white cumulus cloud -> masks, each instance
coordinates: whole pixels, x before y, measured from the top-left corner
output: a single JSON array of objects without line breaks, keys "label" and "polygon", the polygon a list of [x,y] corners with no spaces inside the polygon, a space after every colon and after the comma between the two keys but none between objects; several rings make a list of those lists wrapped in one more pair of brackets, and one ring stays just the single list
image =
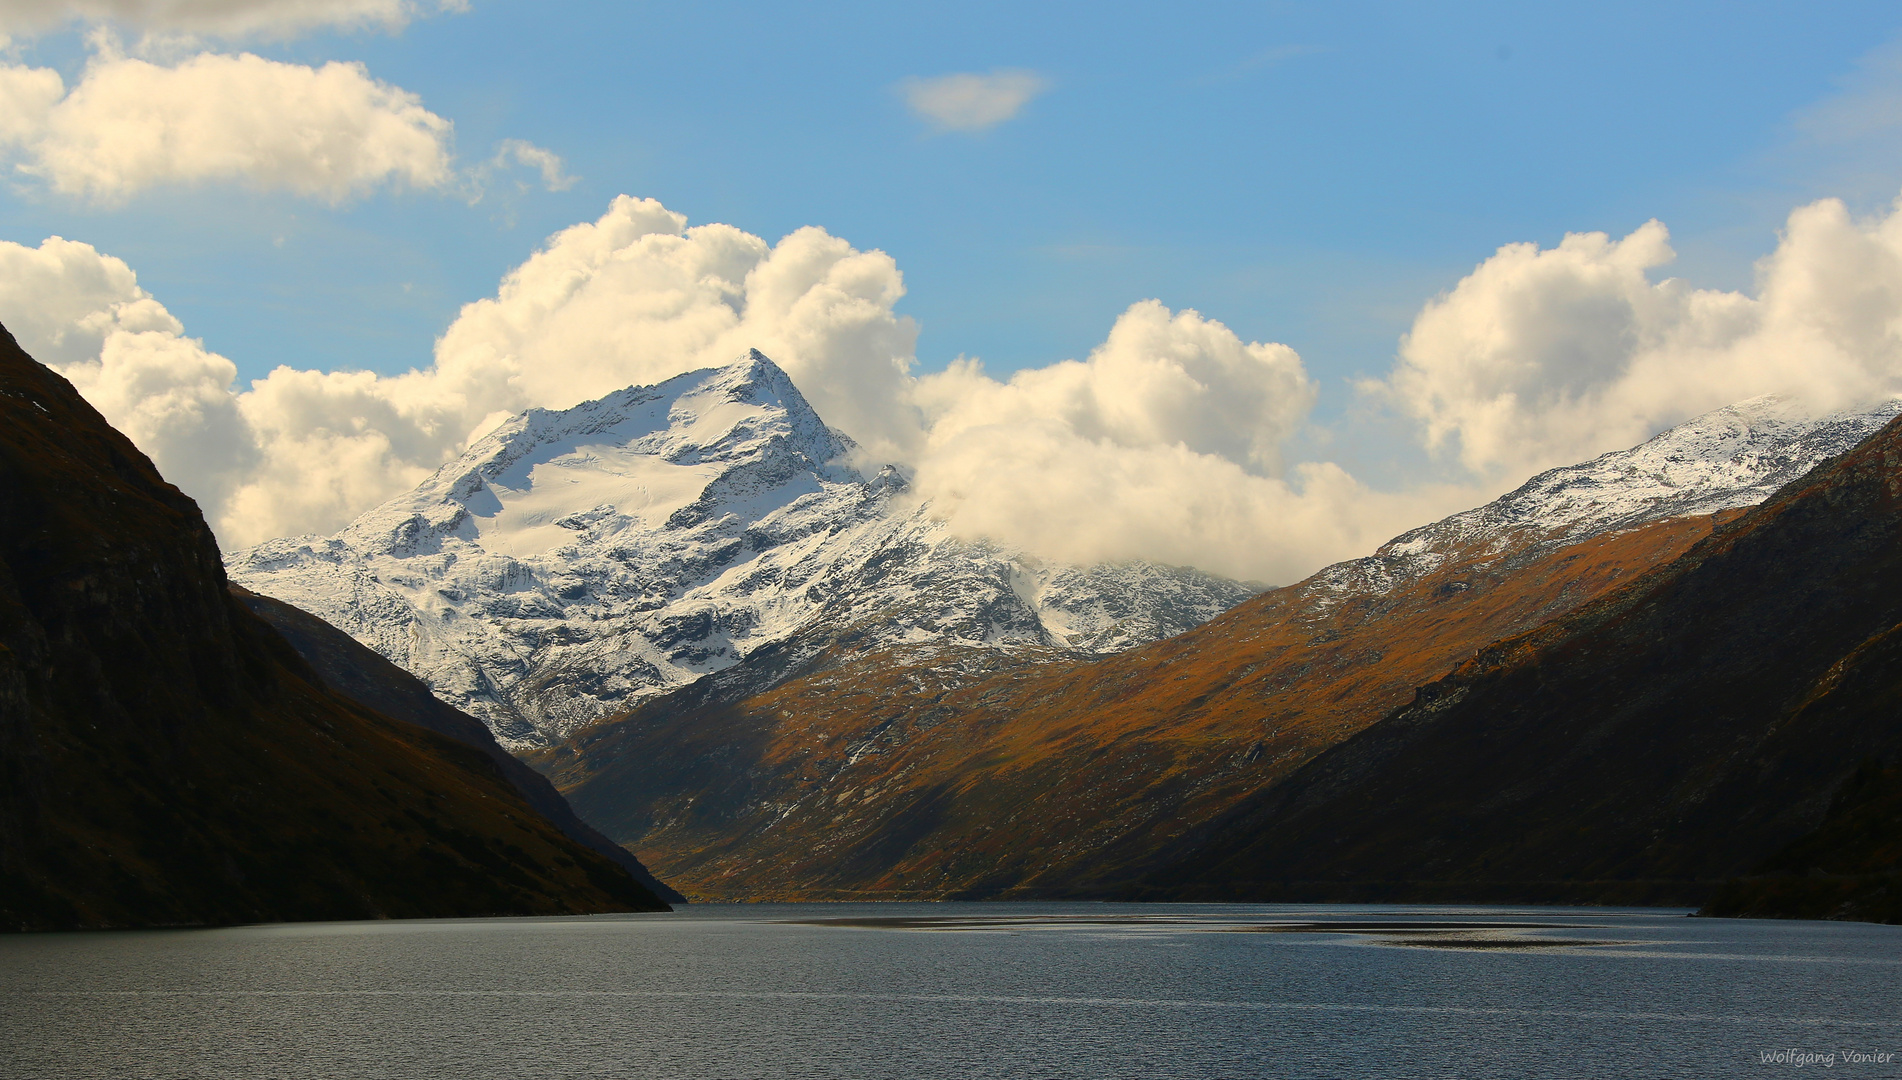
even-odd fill
[{"label": "white cumulus cloud", "polygon": [[1292,483],[1282,475],[1281,447],[1306,421],[1318,393],[1294,350],[1279,344],[1246,343],[1221,323],[1150,300],[1134,304],[1117,319],[1104,343],[1082,361],[1068,360],[994,381],[976,362],[962,361],[917,381],[912,395],[921,410],[925,443],[916,457],[916,488],[952,526],[967,535],[1006,538],[1055,557],[1084,562],[1145,557],[1247,577],[1286,577],[1321,551],[1340,551],[1368,541],[1364,527],[1381,527],[1346,509],[1367,503],[1366,493],[1338,467],[1316,466],[1298,470]]},{"label": "white cumulus cloud", "polygon": [[1048,88],[1048,80],[1034,72],[1022,70],[999,70],[988,73],[960,73],[934,77],[914,77],[901,82],[900,90],[914,114],[942,130],[981,131],[1013,119],[1029,101]]},{"label": "white cumulus cloud", "polygon": [[504,416],[531,406],[565,407],[627,385],[652,382],[759,348],[778,358],[830,421],[856,433],[877,453],[894,452],[918,430],[889,407],[906,389],[916,328],[891,310],[904,291],[896,266],[881,252],[860,252],[817,228],[801,229],[774,245],[723,224],[693,228],[656,202],[622,197],[598,220],[564,230],[504,280],[494,297],[469,304],[438,343],[434,364],[401,375],[278,368],[246,389],[234,385],[235,366],[183,335],[183,327],[140,287],[123,261],[56,237],[35,248],[0,242],[0,317],[27,350],[67,376],[201,505],[224,543],[238,545],[286,534],[327,531],[415,482]]},{"label": "white cumulus cloud", "polygon": [[1027,544],[1056,558],[1164,558],[1246,576],[1286,577],[1315,559],[1373,541],[1409,522],[1332,466],[1307,466],[1283,476],[1281,446],[1304,422],[1317,390],[1287,346],[1244,342],[1221,323],[1147,301],[1131,306],[1090,356],[994,381],[973,361],[921,379],[911,375],[916,327],[893,309],[905,292],[901,273],[885,253],[859,250],[818,228],[803,228],[773,243],[721,223],[694,227],[655,201],[619,197],[600,219],[563,230],[503,280],[494,296],[468,304],[438,342],[432,365],[400,375],[279,368],[246,388],[234,386],[234,366],[190,338],[122,262],[80,244],[52,238],[36,249],[0,244],[0,314],[26,347],[64,373],[203,505],[225,544],[240,545],[279,535],[332,530],[377,501],[405,489],[504,416],[530,406],[559,407],[760,349],[780,362],[825,417],[862,443],[864,466],[898,461],[915,467],[918,491],[964,532]]},{"label": "white cumulus cloud", "polygon": [[0,319],[31,354],[68,377],[93,404],[155,461],[162,473],[213,509],[220,504],[257,464],[257,444],[229,387],[236,376],[236,366],[183,335],[183,325],[137,285],[134,273],[122,260],[98,253],[92,246],[52,237],[35,249],[0,241]]},{"label": "white cumulus cloud", "polygon": [[1792,212],[1776,250],[1758,263],[1755,294],[1696,289],[1677,279],[1652,280],[1650,273],[1674,258],[1665,226],[1651,221],[1618,241],[1600,233],[1570,234],[1554,249],[1509,244],[1424,308],[1405,338],[1393,373],[1370,389],[1422,424],[1427,442],[1482,476],[1507,479],[1635,443],[1665,426],[1724,404],[1765,393],[1792,394],[1823,410],[1902,391],[1902,211],[1859,223],[1838,200],[1823,200]]},{"label": "white cumulus cloud", "polygon": [[254,56],[204,53],[171,67],[107,53],[94,58],[79,83],[65,94],[55,72],[18,67],[0,68],[0,95],[23,106],[0,129],[21,159],[17,171],[41,178],[56,192],[119,203],[138,191],[162,184],[241,179],[263,187],[336,201],[388,182],[439,188],[454,181],[451,123],[425,109],[415,95],[372,79],[361,65],[334,62],[313,68]]},{"label": "white cumulus cloud", "polygon": [[685,218],[653,201],[621,196],[599,220],[566,229],[503,280],[496,296],[467,305],[437,345],[435,371],[466,396],[496,402],[481,412],[537,405],[562,408],[631,384],[648,383],[758,349],[777,359],[830,422],[849,431],[876,455],[900,454],[917,427],[890,407],[904,393],[917,327],[892,309],[905,292],[900,272],[884,252],[862,252],[819,228],[803,227],[774,244],[725,224],[688,227]]},{"label": "white cumulus cloud", "polygon": [[1284,461],[1291,440],[1305,429],[1319,390],[1289,347],[1244,340],[1216,320],[1146,300],[1130,306],[1088,356],[993,379],[974,359],[922,377],[913,373],[916,326],[895,311],[905,286],[892,259],[809,227],[771,243],[725,224],[693,225],[655,201],[619,197],[598,220],[564,229],[506,277],[493,296],[469,304],[438,341],[432,364],[400,375],[281,368],[241,389],[230,361],[204,350],[116,258],[55,237],[34,248],[0,243],[0,316],[29,350],[68,376],[203,506],[226,545],[331,529],[406,488],[505,416],[531,406],[556,408],[759,350],[779,360],[821,413],[864,446],[863,466],[896,460],[913,468],[916,494],[964,535],[994,537],[1064,561],[1153,558],[1266,581],[1286,581],[1517,483],[1536,469],[1624,446],[1705,410],[1768,391],[1799,394],[1820,410],[1902,390],[1902,211],[1860,222],[1831,200],[1795,210],[1753,293],[1700,290],[1650,275],[1672,257],[1664,227],[1651,222],[1622,239],[1582,233],[1552,249],[1510,244],[1420,311],[1387,378],[1364,388],[1388,402],[1448,464],[1443,482],[1399,492],[1375,492],[1333,463]]},{"label": "white cumulus cloud", "polygon": [[491,161],[464,171],[455,166],[452,123],[424,107],[418,95],[374,79],[360,63],[331,62],[316,67],[270,60],[251,54],[197,53],[171,65],[123,55],[108,36],[99,36],[98,50],[70,91],[56,70],[0,64],[0,159],[12,158],[16,174],[40,179],[55,192],[106,204],[122,203],[141,191],[161,186],[233,181],[337,203],[381,187],[400,186],[453,193],[477,200],[496,173],[512,167],[532,168],[550,191],[571,186],[559,155],[521,140],[503,140]]}]

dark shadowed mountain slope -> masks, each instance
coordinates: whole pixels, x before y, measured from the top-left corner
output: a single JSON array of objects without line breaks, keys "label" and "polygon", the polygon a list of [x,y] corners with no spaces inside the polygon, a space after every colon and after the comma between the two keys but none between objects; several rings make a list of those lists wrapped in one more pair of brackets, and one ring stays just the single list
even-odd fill
[{"label": "dark shadowed mountain slope", "polygon": [[[1725,879],[1753,871],[1779,849],[1824,824],[1833,799],[1865,759],[1896,762],[1902,743],[1902,428],[1894,421],[1850,452],[1812,472],[1666,566],[1548,626],[1488,648],[1382,721],[1313,761],[1284,784],[1246,805],[1176,867],[1152,877],[1150,895],[1173,897],[1618,900],[1700,903]],[[1873,841],[1842,870],[1864,872],[1896,849]]]},{"label": "dark shadowed mountain slope", "polygon": [[32,360],[0,329],[0,779],[0,926],[10,928],[229,923],[243,921],[659,909],[663,905],[618,866],[566,837],[530,808],[482,752],[332,695],[284,640],[228,595],[217,547],[194,503],[162,480],[149,462],[59,377]]},{"label": "dark shadowed mountain slope", "polygon": [[669,902],[684,902],[684,898],[656,878],[631,854],[580,820],[549,780],[501,748],[485,724],[434,697],[426,684],[317,617],[285,603],[232,585],[229,591],[282,636],[315,671],[328,689],[370,709],[446,736],[482,752],[535,810],[570,838],[618,863],[652,892]]},{"label": "dark shadowed mountain slope", "polygon": [[1821,827],[1778,852],[1745,878],[1726,883],[1700,913],[1711,916],[1825,919],[1902,923],[1902,767],[1886,767],[1870,758],[1843,785]]}]

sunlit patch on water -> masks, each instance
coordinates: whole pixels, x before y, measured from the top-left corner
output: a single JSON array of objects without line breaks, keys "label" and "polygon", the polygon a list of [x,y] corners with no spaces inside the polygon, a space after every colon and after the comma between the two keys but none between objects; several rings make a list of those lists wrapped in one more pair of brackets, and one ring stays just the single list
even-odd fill
[{"label": "sunlit patch on water", "polygon": [[1374,921],[1296,920],[1267,922],[1209,917],[1164,915],[976,917],[966,916],[862,916],[785,920],[786,924],[855,929],[932,932],[1001,933],[1068,930],[1179,933],[1251,933],[1336,935],[1391,946],[1442,949],[1500,950],[1546,950],[1639,945],[1633,940],[1547,936],[1553,931],[1594,929],[1587,923],[1542,921],[1499,921],[1394,919]]}]

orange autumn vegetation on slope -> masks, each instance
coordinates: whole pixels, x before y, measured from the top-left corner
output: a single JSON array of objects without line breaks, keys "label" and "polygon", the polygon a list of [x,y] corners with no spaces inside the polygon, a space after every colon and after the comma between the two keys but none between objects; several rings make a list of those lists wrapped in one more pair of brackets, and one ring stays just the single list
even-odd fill
[{"label": "orange autumn vegetation on slope", "polygon": [[1711,532],[1712,517],[1685,517],[1554,549],[1532,530],[1470,547],[1444,547],[1437,568],[1408,580],[1346,588],[1325,573],[1255,598],[1187,634],[1107,658],[1083,663],[1058,652],[1010,657],[978,647],[926,646],[856,654],[836,645],[772,690],[724,703],[677,692],[595,726],[535,758],[585,817],[693,899],[865,899],[1083,896],[1106,893],[1173,854],[1185,836],[1409,700],[1413,691],[1491,642],[1532,628],[1675,556]]}]

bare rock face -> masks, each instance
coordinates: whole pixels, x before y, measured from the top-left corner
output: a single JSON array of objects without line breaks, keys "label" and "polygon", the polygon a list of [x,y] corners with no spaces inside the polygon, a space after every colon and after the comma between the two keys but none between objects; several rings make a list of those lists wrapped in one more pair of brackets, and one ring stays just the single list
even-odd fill
[{"label": "bare rock face", "polygon": [[536,812],[478,750],[335,696],[284,640],[229,596],[216,545],[198,510],[61,378],[31,359],[0,330],[0,771],[0,929],[224,923],[246,921],[644,910],[665,906],[614,862],[564,836]]},{"label": "bare rock face", "polygon": [[1185,631],[1255,593],[1251,587],[1193,570],[1144,563],[1091,567],[1051,565],[1000,545],[956,539],[908,496],[901,472],[888,467],[869,479],[844,462],[854,447],[825,425],[778,366],[756,351],[731,364],[624,391],[562,411],[531,410],[506,422],[414,490],[363,515],[336,536],[280,539],[229,556],[232,580],[316,614],[429,683],[441,699],[482,719],[513,749],[543,744],[610,713],[728,666],[814,626],[845,625],[888,645],[956,642],[991,649],[1042,648],[1096,655]]}]

